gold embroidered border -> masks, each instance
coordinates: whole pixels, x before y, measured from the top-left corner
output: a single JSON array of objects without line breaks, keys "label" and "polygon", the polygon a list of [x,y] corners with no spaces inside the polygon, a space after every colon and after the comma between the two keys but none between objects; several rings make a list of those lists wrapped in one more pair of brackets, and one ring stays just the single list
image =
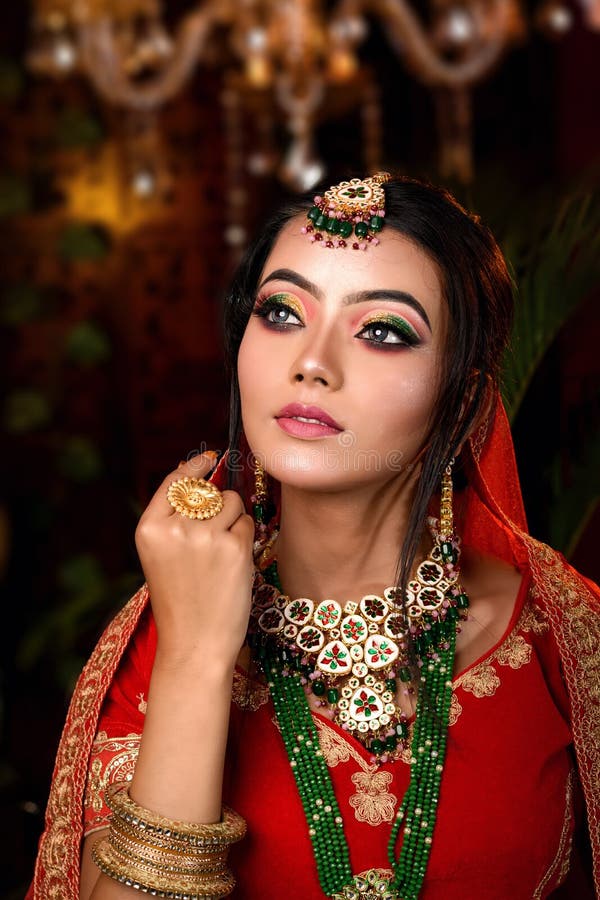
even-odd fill
[{"label": "gold embroidered border", "polygon": [[91,754],[83,803],[84,809],[90,809],[94,814],[84,829],[84,836],[99,828],[109,825],[110,811],[104,799],[107,787],[115,782],[127,781],[131,780],[137,759],[141,739],[141,735],[132,733],[126,736],[109,738],[106,732],[99,732],[93,744]]},{"label": "gold embroidered border", "polygon": [[557,552],[525,535],[521,535],[527,547],[534,579],[533,588],[535,600],[548,616],[559,650],[565,679],[571,702],[571,723],[580,779],[586,802],[593,861],[593,868],[596,890],[600,896],[600,607],[599,599]]},{"label": "gold embroidered border", "polygon": [[96,729],[100,709],[124,650],[148,601],[148,590],[145,583],[110,623],[97,644],[77,683],[68,712],[66,724],[59,744],[46,814],[46,826],[40,842],[34,877],[34,900],[79,900],[80,850],[83,828],[82,810],[89,756]]},{"label": "gold embroidered border", "polygon": [[566,783],[565,809],[562,830],[556,855],[548,870],[536,888],[532,900],[540,900],[543,896],[542,891],[548,884],[560,866],[559,874],[554,889],[562,884],[569,870],[572,842],[573,810],[573,789],[575,773],[571,768]]}]

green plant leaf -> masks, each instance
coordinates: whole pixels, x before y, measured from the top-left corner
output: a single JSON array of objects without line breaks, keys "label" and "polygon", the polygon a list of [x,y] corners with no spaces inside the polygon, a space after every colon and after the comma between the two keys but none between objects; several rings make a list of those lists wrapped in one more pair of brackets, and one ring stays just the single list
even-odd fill
[{"label": "green plant leaf", "polygon": [[71,223],[65,228],[60,236],[58,244],[58,254],[63,260],[72,262],[83,261],[101,261],[109,254],[110,244],[106,231],[103,227],[81,223]]},{"label": "green plant leaf", "polygon": [[25,79],[23,70],[16,61],[3,55],[0,59],[0,102],[7,103],[11,103],[17,100],[22,94],[25,82]]},{"label": "green plant leaf", "polygon": [[84,593],[92,593],[96,595],[104,589],[106,580],[105,576],[98,560],[92,554],[86,553],[72,557],[61,564],[58,570],[58,584],[67,593],[74,596]]},{"label": "green plant leaf", "polygon": [[13,392],[6,397],[6,402],[3,419],[3,423],[6,430],[11,433],[26,433],[45,426],[51,419],[52,411],[47,397],[40,392],[32,389],[20,389]]},{"label": "green plant leaf", "polygon": [[535,371],[563,325],[597,282],[600,251],[600,204],[594,204],[592,194],[569,196],[563,201],[550,225],[545,224],[543,216],[527,220],[528,232],[523,232],[523,222],[519,223],[515,232],[507,235],[503,243],[505,252],[511,263],[518,285],[512,341],[503,362],[502,393],[510,420],[514,421]]},{"label": "green plant leaf", "polygon": [[43,312],[42,292],[35,286],[25,283],[10,285],[3,291],[0,306],[0,320],[6,325],[18,325],[39,318]]},{"label": "green plant leaf", "polygon": [[579,540],[600,499],[600,428],[586,442],[581,458],[571,462],[568,478],[563,475],[561,455],[556,456],[551,473],[552,495],[549,516],[549,531],[551,544],[562,552],[568,559],[572,556]]},{"label": "green plant leaf", "polygon": [[14,173],[5,173],[0,175],[0,218],[7,218],[29,212],[32,206],[32,194],[30,184],[25,179]]},{"label": "green plant leaf", "polygon": [[89,367],[96,365],[106,360],[111,355],[111,346],[109,338],[101,328],[92,321],[83,321],[74,326],[66,338],[65,349],[67,357],[70,361]]},{"label": "green plant leaf", "polygon": [[56,123],[55,135],[58,144],[66,148],[87,147],[93,147],[101,143],[104,138],[104,134],[101,122],[84,110],[74,107],[63,110]]},{"label": "green plant leaf", "polygon": [[101,473],[103,468],[102,461],[98,448],[90,439],[84,436],[72,436],[66,439],[57,457],[57,468],[65,477],[75,482],[84,483],[96,479]]}]

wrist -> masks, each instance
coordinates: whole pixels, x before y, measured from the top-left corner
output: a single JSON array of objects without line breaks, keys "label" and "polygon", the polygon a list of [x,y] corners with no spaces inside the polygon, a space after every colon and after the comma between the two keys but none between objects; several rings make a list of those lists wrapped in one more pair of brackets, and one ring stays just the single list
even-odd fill
[{"label": "wrist", "polygon": [[180,678],[198,677],[216,684],[226,684],[232,681],[237,655],[229,652],[212,647],[200,646],[192,648],[182,649],[162,644],[159,638],[154,662],[153,673]]}]

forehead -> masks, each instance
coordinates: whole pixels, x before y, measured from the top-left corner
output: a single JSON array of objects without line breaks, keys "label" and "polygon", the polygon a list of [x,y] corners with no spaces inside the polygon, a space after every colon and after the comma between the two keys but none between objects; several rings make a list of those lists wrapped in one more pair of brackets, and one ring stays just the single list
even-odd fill
[{"label": "forehead", "polygon": [[311,241],[309,236],[300,231],[306,223],[305,216],[296,216],[282,229],[265,263],[259,283],[277,269],[293,269],[320,288],[326,298],[334,301],[354,291],[387,289],[408,291],[423,304],[432,322],[442,316],[442,288],[437,265],[419,246],[390,227],[384,229],[379,235],[380,242],[377,246],[369,245],[365,251],[349,248],[327,248]]}]

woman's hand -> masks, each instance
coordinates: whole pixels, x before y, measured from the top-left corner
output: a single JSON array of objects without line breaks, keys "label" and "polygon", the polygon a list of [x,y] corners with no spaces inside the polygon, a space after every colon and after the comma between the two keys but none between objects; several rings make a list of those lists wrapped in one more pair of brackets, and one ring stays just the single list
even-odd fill
[{"label": "woman's hand", "polygon": [[189,519],[176,512],[166,499],[169,483],[185,476],[203,478],[215,464],[213,455],[202,454],[179,466],[164,479],[139,521],[135,535],[136,545],[148,586],[158,633],[157,662],[172,667],[200,662],[233,668],[246,634],[250,610],[253,573],[253,555],[254,524],[252,517],[245,512],[243,501],[235,491],[223,491],[224,509],[211,519],[199,520]]}]

